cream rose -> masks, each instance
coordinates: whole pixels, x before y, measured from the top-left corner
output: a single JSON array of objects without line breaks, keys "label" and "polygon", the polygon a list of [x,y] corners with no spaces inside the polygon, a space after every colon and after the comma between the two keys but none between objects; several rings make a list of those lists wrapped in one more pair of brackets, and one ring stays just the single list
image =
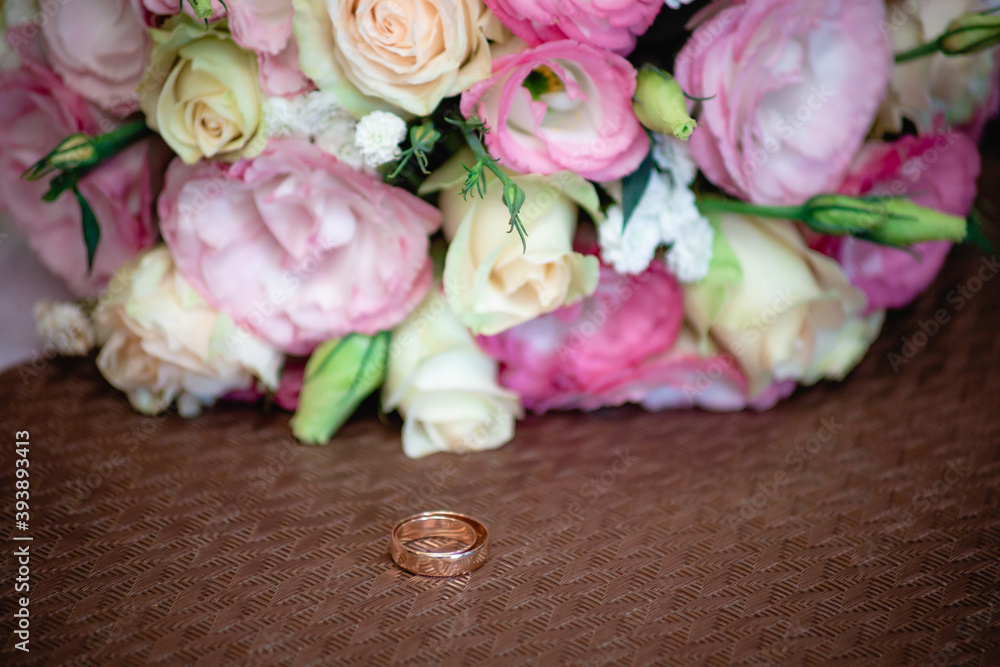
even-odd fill
[{"label": "cream rose", "polygon": [[[966,56],[949,56],[938,53],[894,66],[889,93],[879,114],[877,130],[895,133],[901,132],[903,117],[914,121],[921,134],[935,132],[937,119],[944,113],[949,125],[984,124],[992,112],[988,104],[995,91],[997,76],[996,50],[989,50]],[[886,4],[886,22],[883,29],[892,41],[896,52],[903,52],[935,39],[946,31],[951,22],[962,15],[1000,6],[995,0],[938,0],[919,2],[908,0],[889,0]]]},{"label": "cream rose", "polygon": [[233,391],[250,388],[258,377],[268,388],[276,388],[283,357],[276,349],[249,335],[235,335],[236,329],[229,318],[213,309],[176,270],[166,246],[159,246],[123,267],[109,285],[95,314],[95,321],[103,346],[97,360],[98,368],[110,383],[127,394],[134,408],[146,414],[156,414],[167,409],[177,399],[180,412],[186,416],[197,414],[202,405],[211,405],[219,397]]},{"label": "cream rose", "polygon": [[685,315],[698,333],[706,340],[710,337],[738,362],[749,381],[751,396],[755,396],[776,381],[792,380],[808,385],[824,378],[841,380],[861,358],[881,328],[884,312],[863,316],[867,304],[863,293],[851,286],[841,267],[835,261],[808,248],[793,223],[732,215],[722,215],[714,219],[717,238],[712,270],[702,282],[685,288]]},{"label": "cream rose", "polygon": [[482,0],[294,0],[295,14],[293,25],[300,47],[300,66],[321,90],[334,90],[343,105],[359,118],[371,111],[393,105],[415,115],[429,115],[443,98],[456,95],[492,73],[488,39],[503,39],[505,30]]},{"label": "cream rose", "polygon": [[510,441],[513,436],[515,421],[524,414],[517,394],[498,385],[497,363],[478,348],[472,336],[450,309],[437,285],[417,310],[394,331],[382,397],[384,410],[398,409],[405,419],[402,437],[404,452],[413,459],[437,452],[463,452],[494,449]]},{"label": "cream rose", "polygon": [[460,153],[425,182],[423,192],[443,189],[439,201],[443,219],[442,228],[449,243],[444,274],[445,292],[450,305],[463,323],[478,334],[493,335],[549,312],[574,303],[595,292],[599,277],[599,259],[573,251],[573,242],[581,206],[598,218],[598,197],[592,185],[574,173],[560,172],[546,177],[535,175],[511,175],[527,196],[520,214],[528,236],[525,250],[517,233],[508,233],[510,214],[499,198],[503,187],[492,173],[487,177],[489,182],[485,199],[473,193],[464,198],[460,191],[465,171],[461,163],[474,164],[470,154]]},{"label": "cream rose", "polygon": [[214,27],[208,29],[183,16],[169,21],[164,28],[150,31],[154,41],[151,63],[139,87],[141,107],[148,123],[185,162],[191,164],[202,158],[234,159],[252,156],[262,151],[266,141],[262,112],[263,96],[259,87],[256,55],[237,46],[229,34]]}]

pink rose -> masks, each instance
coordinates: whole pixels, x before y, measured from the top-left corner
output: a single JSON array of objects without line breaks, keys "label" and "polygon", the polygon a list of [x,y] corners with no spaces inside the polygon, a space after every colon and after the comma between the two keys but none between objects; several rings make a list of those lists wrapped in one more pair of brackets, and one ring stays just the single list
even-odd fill
[{"label": "pink rose", "polygon": [[67,85],[89,100],[118,116],[125,116],[139,109],[139,100],[135,90],[149,61],[151,41],[140,14],[132,0],[88,0],[88,2],[65,2],[56,11],[47,13],[39,23],[47,60]]},{"label": "pink rose", "polygon": [[484,0],[494,13],[513,33],[533,46],[546,42],[569,39],[624,55],[629,54],[635,47],[636,37],[643,34],[653,23],[664,3],[659,0],[524,0]]},{"label": "pink rose", "polygon": [[272,97],[282,97],[291,98],[315,90],[313,83],[300,69],[299,60],[300,51],[297,41],[293,37],[279,54],[275,55],[263,53],[258,56],[260,84],[265,94]]},{"label": "pink rose", "polygon": [[871,126],[887,88],[892,62],[891,46],[880,31],[886,8],[881,0],[760,0],[723,9],[698,27],[676,60],[676,77],[687,94],[706,99],[691,144],[693,156],[708,178],[731,194],[762,204],[798,204],[817,194],[835,190]]},{"label": "pink rose", "polygon": [[48,189],[48,182],[28,182],[20,178],[26,169],[43,157],[67,136],[75,132],[99,133],[103,123],[96,111],[81,97],[64,86],[54,73],[29,61],[20,70],[0,72],[0,208],[5,209],[48,269],[64,280],[73,292],[80,296],[97,296],[118,268],[153,243],[152,214],[152,196],[150,191],[149,142],[145,141],[131,147],[80,180],[79,189],[92,207],[102,231],[92,272],[88,273],[86,249],[82,235],[81,212],[73,193],[64,193],[53,203],[42,202],[42,197]]},{"label": "pink rose", "polygon": [[[859,154],[840,189],[841,193],[856,196],[862,195],[897,196],[912,194],[915,203],[965,218],[976,196],[976,185],[980,168],[980,159],[976,145],[960,132],[948,130],[939,134],[923,136],[907,136],[893,143],[873,142],[866,144]],[[866,292],[869,311],[901,307],[909,303],[928,287],[940,270],[951,247],[947,242],[923,243],[913,247],[914,254],[849,237],[830,237],[817,244],[818,249],[841,263],[851,283]]]},{"label": "pink rose", "polygon": [[[485,139],[493,155],[521,172],[546,175],[561,170],[570,170],[590,180],[605,181],[618,179],[634,171],[649,151],[649,138],[634,114],[631,99],[636,87],[636,71],[624,58],[571,40],[549,43],[493,61],[493,76],[474,85],[461,98],[461,111],[467,118],[477,114],[492,129]],[[526,85],[534,86],[536,100]]]},{"label": "pink rose", "polygon": [[[292,97],[314,89],[312,83],[301,71],[299,65],[299,50],[292,33],[293,6],[291,0],[228,0],[230,28],[234,41],[243,48],[257,52],[261,85],[268,96]],[[141,0],[147,10],[156,15],[172,15],[178,12],[178,0]],[[215,11],[211,20],[218,20],[227,14],[221,3],[216,0],[213,4]],[[193,15],[190,4],[184,1],[185,13]]]},{"label": "pink rose", "polygon": [[260,156],[231,165],[200,163],[188,166],[176,159],[169,168],[159,206],[162,231],[180,271],[213,306],[229,314],[237,324],[288,353],[306,355],[319,343],[354,332],[370,334],[396,326],[420,303],[431,281],[431,264],[428,254],[428,235],[438,228],[441,216],[436,209],[403,190],[389,186],[373,176],[357,172],[306,141],[272,141]]},{"label": "pink rose", "polygon": [[[693,334],[682,330],[683,296],[680,287],[661,262],[654,262],[646,272],[637,276],[620,275],[604,265],[596,293],[580,303],[540,317],[495,336],[478,338],[481,348],[500,362],[500,384],[519,393],[525,407],[540,414],[553,409],[592,409],[637,401],[652,409],[700,406],[724,411],[747,407],[747,381],[731,358],[700,356]],[[790,391],[787,385],[763,394],[754,407],[767,408]]]},{"label": "pink rose", "polygon": [[[229,25],[235,42],[245,49],[275,55],[284,49],[292,34],[292,23],[293,13],[292,0],[227,0],[225,4],[229,9]],[[187,0],[142,0],[143,6],[152,13],[159,15],[176,15],[181,4],[184,6],[184,13],[193,16],[192,8]],[[210,21],[215,21],[226,15],[226,11],[219,0],[213,0],[214,13]]]}]

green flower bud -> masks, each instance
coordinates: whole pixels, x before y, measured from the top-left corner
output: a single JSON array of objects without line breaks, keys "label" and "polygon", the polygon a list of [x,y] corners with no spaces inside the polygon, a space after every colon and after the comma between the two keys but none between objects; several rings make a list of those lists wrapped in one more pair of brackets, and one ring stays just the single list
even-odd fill
[{"label": "green flower bud", "polygon": [[429,121],[418,126],[415,126],[410,129],[410,141],[415,150],[427,153],[431,152],[437,143],[441,138],[441,134],[435,127],[433,121]]},{"label": "green flower bud", "polygon": [[655,132],[674,136],[685,141],[689,139],[698,124],[688,113],[685,95],[679,84],[671,74],[647,64],[640,69],[637,79],[637,87],[633,102],[633,108],[640,122],[647,128]]},{"label": "green flower bud", "polygon": [[526,194],[522,188],[512,182],[504,186],[502,198],[502,202],[508,207],[509,211],[512,216],[517,215],[526,200]]},{"label": "green flower bud", "polygon": [[195,16],[199,19],[208,20],[214,13],[211,0],[188,0],[194,12]]},{"label": "green flower bud", "polygon": [[967,232],[965,219],[920,206],[905,198],[866,198],[860,199],[842,195],[821,195],[810,200],[803,206],[801,219],[813,229],[822,233],[833,235],[851,234],[869,240],[895,246],[905,246],[936,240],[963,241]]},{"label": "green flower bud", "polygon": [[24,173],[23,177],[30,181],[36,181],[56,171],[69,172],[94,167],[150,133],[143,121],[135,121],[103,135],[91,136],[79,133],[68,136],[54,149]]},{"label": "green flower bud", "polygon": [[390,339],[390,333],[383,332],[371,337],[355,334],[323,344],[314,352],[307,363],[298,408],[291,422],[293,432],[298,439],[308,444],[326,444],[366,397],[381,385],[384,377]]},{"label": "green flower bud", "polygon": [[66,138],[50,155],[49,161],[52,166],[64,169],[69,169],[90,166],[96,162],[98,154],[91,137],[83,134],[75,134]]},{"label": "green flower bud", "polygon": [[960,55],[976,53],[993,47],[1000,43],[1000,15],[983,13],[969,13],[961,16],[952,21],[940,39],[940,51],[947,55]]},{"label": "green flower bud", "polygon": [[56,171],[63,170],[63,171],[89,167],[96,165],[100,161],[101,156],[95,144],[94,138],[78,133],[69,136],[47,155],[25,172],[24,177],[30,181],[36,181]]}]

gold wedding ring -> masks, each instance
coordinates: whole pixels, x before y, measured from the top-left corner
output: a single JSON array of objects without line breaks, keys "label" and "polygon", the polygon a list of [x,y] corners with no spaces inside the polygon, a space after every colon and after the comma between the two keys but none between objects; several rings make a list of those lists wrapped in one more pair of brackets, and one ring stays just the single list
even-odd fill
[{"label": "gold wedding ring", "polygon": [[[391,534],[390,553],[392,558],[400,567],[414,574],[444,577],[456,576],[474,571],[485,563],[488,556],[488,531],[482,523],[475,519],[459,513],[447,511],[432,511],[410,516],[397,523]],[[424,541],[431,541],[442,540],[461,545],[458,549],[437,551],[420,544]]]}]

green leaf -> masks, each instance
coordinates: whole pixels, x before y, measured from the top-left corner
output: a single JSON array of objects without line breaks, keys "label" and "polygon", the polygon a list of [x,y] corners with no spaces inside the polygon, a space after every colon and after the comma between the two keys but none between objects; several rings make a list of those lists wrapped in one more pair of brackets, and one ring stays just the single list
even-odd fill
[{"label": "green leaf", "polygon": [[62,194],[68,190],[76,190],[79,177],[76,172],[61,172],[50,180],[49,185],[49,189],[42,198],[45,202],[50,203],[56,201]]},{"label": "green leaf", "polygon": [[647,188],[652,175],[653,165],[653,159],[651,151],[643,161],[637,170],[623,179],[623,229],[627,225],[639,204]]},{"label": "green leaf", "polygon": [[968,228],[967,236],[964,242],[975,246],[985,253],[991,255],[996,254],[996,250],[986,233],[982,218],[977,211],[973,211],[967,220]]},{"label": "green leaf", "polygon": [[308,444],[327,444],[365,398],[381,385],[384,378],[391,336],[390,332],[381,332],[372,337],[356,334],[322,344],[313,354],[307,364],[298,408],[291,422],[294,434],[301,441]]},{"label": "green leaf", "polygon": [[101,230],[95,215],[90,205],[74,185],[73,190],[81,210],[82,228],[83,236],[87,251],[88,273],[93,270],[93,263],[96,252],[101,236]]}]

